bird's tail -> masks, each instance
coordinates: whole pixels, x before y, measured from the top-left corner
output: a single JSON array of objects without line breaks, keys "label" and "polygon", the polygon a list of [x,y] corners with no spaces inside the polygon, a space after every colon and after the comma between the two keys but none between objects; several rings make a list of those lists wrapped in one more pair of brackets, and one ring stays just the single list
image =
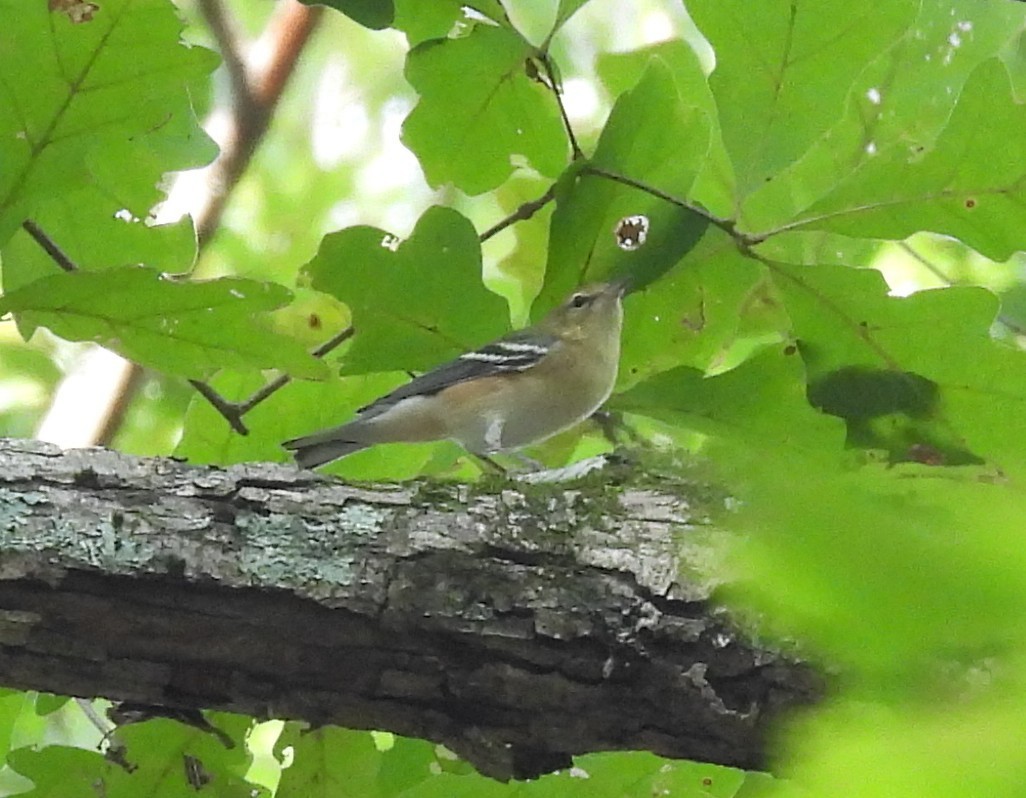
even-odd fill
[{"label": "bird's tail", "polygon": [[347,436],[345,427],[350,425],[344,426],[285,441],[282,446],[292,452],[298,465],[302,468],[310,469],[348,455],[367,447],[367,443],[353,440]]}]

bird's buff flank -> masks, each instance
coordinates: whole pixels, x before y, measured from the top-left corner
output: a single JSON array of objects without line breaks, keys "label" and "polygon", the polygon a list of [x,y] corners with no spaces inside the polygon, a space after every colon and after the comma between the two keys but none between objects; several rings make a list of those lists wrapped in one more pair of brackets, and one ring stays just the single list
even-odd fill
[{"label": "bird's buff flank", "polygon": [[484,455],[517,449],[545,440],[592,415],[610,395],[617,376],[625,282],[611,282],[581,287],[536,325],[510,334],[423,374],[358,411],[354,419],[340,426],[284,442],[302,468],[313,468],[378,443],[454,440],[472,453]]}]

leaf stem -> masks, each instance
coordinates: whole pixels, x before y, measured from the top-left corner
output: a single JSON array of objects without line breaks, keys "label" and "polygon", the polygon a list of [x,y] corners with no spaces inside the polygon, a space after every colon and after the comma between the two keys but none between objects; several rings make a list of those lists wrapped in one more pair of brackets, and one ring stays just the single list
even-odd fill
[{"label": "leaf stem", "polygon": [[562,97],[562,85],[558,78],[555,65],[547,52],[539,51],[536,57],[544,68],[547,80],[540,81],[552,91],[564,125],[572,149],[572,159],[576,161],[584,157],[584,153],[580,147],[568,116]]}]

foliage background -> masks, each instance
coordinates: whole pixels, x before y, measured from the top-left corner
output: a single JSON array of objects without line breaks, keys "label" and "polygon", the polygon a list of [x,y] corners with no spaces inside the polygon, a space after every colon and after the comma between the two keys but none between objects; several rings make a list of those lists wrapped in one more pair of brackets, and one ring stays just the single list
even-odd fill
[{"label": "foliage background", "polygon": [[[620,382],[610,403],[636,445],[698,452],[740,499],[733,605],[766,635],[792,639],[839,674],[832,703],[779,731],[777,778],[632,754],[582,756],[575,771],[524,785],[494,785],[424,742],[332,729],[301,735],[295,726],[216,715],[214,721],[245,744],[228,751],[204,733],[158,720],[123,732],[139,771],[131,776],[96,753],[96,732],[73,701],[13,692],[0,697],[0,746],[8,750],[3,785],[35,794],[90,794],[100,778],[107,794],[183,794],[182,751],[199,758],[219,793],[418,795],[472,794],[875,795],[1019,795],[1026,773],[1023,502],[1026,378],[1021,350],[1026,206],[1024,6],[1011,0],[885,0],[870,6],[825,0],[650,2],[481,0],[469,17],[455,1],[338,2],[323,20],[201,256],[188,215],[203,176],[170,181],[164,174],[205,165],[218,151],[193,116],[217,135],[231,107],[231,76],[210,50],[225,44],[208,26],[210,3],[108,0],[75,25],[76,5],[0,0],[0,235],[5,323],[0,331],[0,427],[6,435],[34,435],[59,389],[97,341],[144,365],[122,393],[122,412],[102,442],[139,454],[179,454],[201,464],[284,458],[279,441],[331,423],[416,372],[543,312],[580,281],[628,271],[640,286],[628,299]],[[452,444],[376,447],[331,467],[349,479],[474,478],[478,467]],[[247,414],[242,437],[185,380],[205,380],[227,399],[243,399],[267,380],[273,368],[297,378]],[[588,424],[532,452],[552,465],[610,448],[610,442]],[[239,1],[226,4],[256,65],[269,8]],[[616,219],[643,212],[652,222],[647,244],[632,253],[618,249],[611,233]],[[545,73],[544,54],[556,65],[575,138],[585,157],[576,159],[552,93],[533,76]],[[80,271],[63,273],[21,224],[29,218],[66,252]],[[524,203],[552,192],[556,201],[480,243],[479,236]],[[358,333],[321,363],[305,353],[353,321]],[[79,402],[105,387],[79,383]]]}]

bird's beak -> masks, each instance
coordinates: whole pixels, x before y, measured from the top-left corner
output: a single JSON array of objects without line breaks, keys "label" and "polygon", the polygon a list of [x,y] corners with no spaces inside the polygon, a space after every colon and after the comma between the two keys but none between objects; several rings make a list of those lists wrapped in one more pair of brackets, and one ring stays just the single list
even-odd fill
[{"label": "bird's beak", "polygon": [[611,293],[615,293],[618,297],[622,298],[631,288],[634,279],[629,275],[625,275],[614,279],[608,283],[608,289]]}]

